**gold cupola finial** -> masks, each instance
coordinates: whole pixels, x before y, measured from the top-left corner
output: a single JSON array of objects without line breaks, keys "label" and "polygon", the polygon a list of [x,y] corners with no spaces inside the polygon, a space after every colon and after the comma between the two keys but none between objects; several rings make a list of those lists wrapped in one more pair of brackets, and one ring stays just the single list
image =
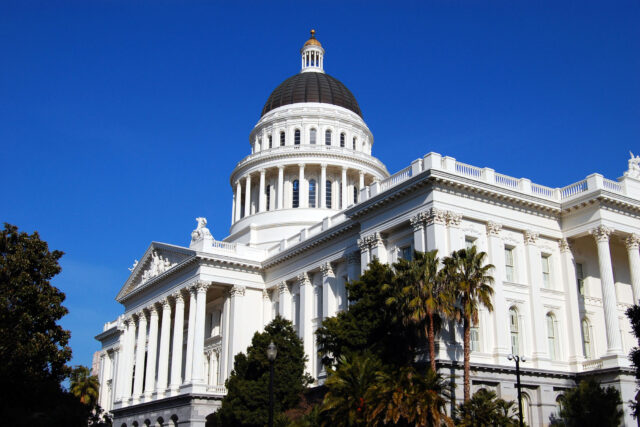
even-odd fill
[{"label": "gold cupola finial", "polygon": [[308,39],[304,45],[304,46],[308,46],[313,45],[321,47],[321,43],[315,38],[315,33],[316,33],[315,29],[311,29],[310,32],[310,36],[309,41]]}]

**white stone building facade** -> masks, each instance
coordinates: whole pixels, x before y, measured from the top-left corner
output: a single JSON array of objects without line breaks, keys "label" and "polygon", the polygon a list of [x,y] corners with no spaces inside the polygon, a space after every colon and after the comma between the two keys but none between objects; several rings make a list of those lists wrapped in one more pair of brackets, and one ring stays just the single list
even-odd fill
[{"label": "white stone building facade", "polygon": [[[479,324],[472,331],[472,392],[480,388],[492,389],[505,399],[516,400],[514,365],[506,357],[512,353],[526,356],[522,376],[525,417],[529,425],[546,425],[557,408],[557,398],[581,377],[592,376],[619,389],[625,402],[635,398],[635,380],[626,356],[635,343],[624,311],[640,298],[640,158],[632,157],[623,177],[613,181],[596,173],[566,187],[550,188],[430,152],[393,175],[372,155],[373,137],[352,94],[341,83],[324,72],[324,50],[313,35],[301,50],[302,72],[288,79],[273,92],[250,136],[251,153],[239,162],[230,177],[234,193],[230,234],[222,241],[213,240],[204,218],[199,218],[188,247],[152,242],[117,296],[125,311],[96,337],[100,342],[100,405],[115,416],[115,426],[172,425],[204,426],[226,392],[224,384],[233,367],[233,355],[246,350],[254,333],[262,329],[278,313],[294,323],[309,357],[308,370],[320,384],[325,377],[315,348],[314,332],[323,319],[347,308],[345,283],[358,277],[374,257],[385,263],[409,256],[412,250],[437,250],[443,255],[472,244],[488,253],[495,279],[494,312],[481,311]],[[460,328],[451,324],[445,326],[437,347],[443,374],[456,374],[461,382],[462,349]],[[636,425],[625,404],[625,425]]]}]

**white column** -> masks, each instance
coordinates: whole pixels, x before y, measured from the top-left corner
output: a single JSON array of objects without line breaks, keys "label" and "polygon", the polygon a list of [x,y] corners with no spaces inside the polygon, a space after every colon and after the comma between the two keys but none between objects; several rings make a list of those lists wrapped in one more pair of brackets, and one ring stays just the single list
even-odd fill
[{"label": "white column", "polygon": [[558,243],[561,255],[562,269],[564,277],[565,289],[568,300],[566,306],[566,322],[568,331],[569,345],[568,357],[570,362],[580,361],[583,359],[581,330],[582,324],[579,309],[579,299],[574,260],[567,239],[563,238],[558,241]]},{"label": "white column", "polygon": [[454,251],[460,250],[465,248],[464,236],[460,228],[462,218],[462,214],[450,211],[447,211],[447,216],[446,214],[449,235],[447,253],[441,253],[440,256],[444,256],[449,254]]},{"label": "white column", "polygon": [[230,338],[228,342],[229,350],[227,368],[229,375],[233,367],[235,355],[243,350],[246,346],[243,340],[243,315],[247,314],[243,312],[241,302],[245,294],[245,287],[241,286],[234,286],[230,291],[230,319],[229,332]]},{"label": "white column", "polygon": [[492,302],[494,307],[493,315],[495,320],[494,325],[494,347],[493,351],[498,363],[506,363],[506,356],[511,353],[510,342],[510,336],[508,312],[503,282],[505,277],[504,268],[505,263],[504,252],[504,246],[500,236],[502,225],[494,222],[488,222],[486,226],[489,256],[490,261],[495,267],[492,273],[494,278],[494,282],[493,286],[494,294]]},{"label": "white column", "polygon": [[142,310],[138,316],[138,328],[136,352],[135,365],[135,372],[133,396],[134,404],[138,401],[142,393],[143,388],[145,357],[146,344],[147,326],[147,319],[145,314]]},{"label": "white column", "polygon": [[220,371],[219,381],[222,385],[226,381],[228,369],[227,370],[229,347],[229,336],[230,330],[229,326],[230,320],[230,295],[226,294],[223,305],[221,331],[222,329],[222,344],[219,357]]},{"label": "white column", "polygon": [[101,352],[100,355],[99,369],[98,378],[99,384],[99,389],[98,404],[103,408],[105,408],[104,398],[106,394],[107,385],[106,372],[106,352]]},{"label": "white column", "polygon": [[605,319],[608,354],[622,354],[621,337],[619,331],[618,319],[616,303],[616,296],[609,245],[609,237],[613,230],[603,225],[589,231],[596,239],[598,254],[598,260],[602,291],[604,315]]},{"label": "white column", "polygon": [[[412,227],[413,231],[414,239],[414,250],[422,252],[426,252],[425,228],[426,216],[424,213],[420,213],[410,218],[410,223]],[[441,257],[444,254],[440,254]]]},{"label": "white column", "polygon": [[112,372],[111,393],[108,399],[108,403],[105,407],[105,411],[109,412],[113,407],[115,401],[119,399],[118,394],[118,387],[121,383],[121,379],[117,376],[120,371],[121,349],[115,350],[112,355]]},{"label": "white column", "polygon": [[359,173],[359,190],[360,190],[365,187],[364,178],[364,173],[365,172],[361,171]]},{"label": "white column", "polygon": [[117,366],[116,374],[114,378],[115,386],[115,395],[114,402],[117,401],[122,400],[125,387],[127,373],[126,360],[125,354],[127,350],[128,338],[128,321],[124,320],[122,324],[117,327],[121,331],[119,339],[119,347],[117,353],[116,351],[118,361]]},{"label": "white column", "polygon": [[196,307],[196,317],[195,332],[193,356],[192,382],[197,383],[204,383],[203,367],[204,363],[204,347],[205,331],[206,309],[206,295],[209,285],[210,284],[202,281],[197,284],[196,290],[197,294]]},{"label": "white column", "polygon": [[347,168],[343,166],[342,170],[341,181],[341,209],[345,209],[347,206],[347,199],[348,201],[347,192]]},{"label": "white column", "polygon": [[305,164],[299,164],[299,207],[304,208],[308,207],[308,186],[305,179]]},{"label": "white column", "polygon": [[298,278],[300,289],[300,323],[299,328],[303,342],[304,350],[307,357],[306,371],[310,373],[312,372],[313,361],[317,358],[313,355],[313,333],[311,320],[313,316],[313,287],[306,273],[302,273]]},{"label": "white column", "polygon": [[171,376],[170,387],[172,395],[177,394],[182,381],[182,366],[183,344],[184,316],[184,298],[180,290],[172,294],[175,302],[174,319],[174,325],[172,349],[171,368]]},{"label": "white column", "polygon": [[269,290],[268,292],[265,288],[262,293],[263,299],[263,326],[265,326],[272,320],[271,316],[272,312],[271,307],[271,300]]},{"label": "white column", "polygon": [[446,254],[446,212],[440,209],[435,208],[431,208],[426,215],[426,250],[429,251],[437,249],[439,254]]},{"label": "white column", "polygon": [[156,362],[158,346],[158,312],[156,306],[154,304],[148,308],[150,314],[149,325],[149,336],[148,345],[145,387],[145,399],[148,401],[155,390],[156,370]]},{"label": "white column", "polygon": [[265,168],[260,170],[259,193],[259,207],[258,212],[262,212],[266,211],[266,205],[265,182],[265,176],[266,172]]},{"label": "white column", "polygon": [[628,253],[630,269],[630,273],[633,295],[633,303],[638,305],[640,297],[640,254],[639,250],[640,244],[640,235],[636,234],[632,234],[625,239],[625,242]]},{"label": "white column", "polygon": [[123,400],[127,400],[131,397],[132,389],[133,372],[134,364],[135,346],[136,324],[132,316],[127,321],[127,336],[125,341],[126,343],[125,348],[123,353],[124,359],[123,367],[125,372],[123,384],[122,395]]},{"label": "white column", "polygon": [[319,186],[320,190],[320,200],[319,207],[325,209],[326,207],[326,172],[327,164],[322,162],[321,167],[321,174]]},{"label": "white column", "polygon": [[169,353],[171,321],[171,308],[169,300],[166,297],[162,302],[162,315],[160,335],[159,366],[158,364],[158,377],[156,390],[158,398],[162,398],[166,392],[169,364]]},{"label": "white column", "polygon": [[322,306],[323,308],[322,318],[325,319],[334,315],[337,311],[336,302],[336,278],[332,267],[330,263],[326,263],[321,266],[321,270],[323,279],[323,290],[322,294],[323,302]]},{"label": "white column", "polygon": [[239,221],[241,218],[241,214],[242,204],[241,206],[242,196],[241,198],[242,191],[240,179],[236,182],[235,203],[235,221]]},{"label": "white column", "polygon": [[233,193],[232,210],[232,214],[231,223],[233,224],[235,221],[235,217],[236,197],[236,192],[234,188]]},{"label": "white column", "polygon": [[[540,284],[542,280],[541,261],[541,256],[540,251],[536,245],[539,233],[528,230],[523,233],[524,239],[527,265],[530,303],[529,306],[531,318],[531,327],[533,335],[533,350],[532,355],[534,359],[548,359],[548,345],[546,337],[547,335],[544,308],[541,303]],[[537,365],[540,366],[540,361]]]},{"label": "white column", "polygon": [[194,349],[195,326],[196,322],[196,288],[192,286],[189,289],[189,294],[190,298],[189,303],[189,314],[188,323],[187,342],[185,366],[185,374],[184,383],[190,383],[192,379],[193,353]]},{"label": "white column", "polygon": [[218,358],[219,356],[217,351],[213,351],[212,353],[210,367],[210,385],[215,386],[218,384]]},{"label": "white column", "polygon": [[244,211],[245,217],[251,215],[251,175],[247,174],[245,182],[245,202]]},{"label": "white column", "polygon": [[278,177],[277,200],[277,208],[279,209],[283,209],[284,201],[284,166],[278,166]]},{"label": "white column", "polygon": [[347,254],[347,280],[350,281],[356,280],[359,276],[359,258],[358,253],[359,252],[355,251]]},{"label": "white column", "polygon": [[367,237],[362,237],[364,238],[358,239],[357,243],[360,249],[361,261],[360,266],[361,264],[360,274],[364,273],[364,272],[368,267],[369,262],[370,264],[371,258],[370,260],[369,242]]},{"label": "white column", "polygon": [[291,297],[291,293],[289,288],[286,282],[282,282],[278,284],[279,300],[279,312],[280,316],[288,320],[293,321],[291,309],[292,302]]}]

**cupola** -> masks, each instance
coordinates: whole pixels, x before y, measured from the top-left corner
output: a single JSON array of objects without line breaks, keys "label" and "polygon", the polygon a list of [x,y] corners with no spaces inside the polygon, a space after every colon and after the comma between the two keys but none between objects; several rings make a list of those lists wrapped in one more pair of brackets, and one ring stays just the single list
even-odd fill
[{"label": "cupola", "polygon": [[324,73],[323,64],[324,50],[320,42],[315,37],[315,31],[313,28],[310,32],[310,39],[306,41],[301,50],[301,56],[302,64],[301,71],[302,73],[309,72],[317,72]]}]

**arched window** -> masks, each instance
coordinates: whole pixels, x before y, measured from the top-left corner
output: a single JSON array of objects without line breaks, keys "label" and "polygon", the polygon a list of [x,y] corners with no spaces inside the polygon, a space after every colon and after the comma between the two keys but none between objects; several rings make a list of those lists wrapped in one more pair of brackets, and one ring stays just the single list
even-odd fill
[{"label": "arched window", "polygon": [[326,196],[325,200],[326,204],[326,208],[331,209],[332,207],[332,183],[330,180],[326,180],[325,185],[325,190]]},{"label": "arched window", "polygon": [[280,146],[284,146],[285,144],[285,133],[286,132],[282,131],[280,133]]},{"label": "arched window", "polygon": [[525,425],[531,425],[531,401],[529,395],[526,393],[522,393],[521,398],[522,408],[523,420]]},{"label": "arched window", "polygon": [[257,151],[261,150],[263,149],[262,144],[262,140],[261,136],[258,140],[258,147],[257,145],[258,150]]},{"label": "arched window", "polygon": [[520,355],[519,340],[519,325],[518,314],[515,308],[513,306],[509,311],[510,337],[511,335],[511,353],[514,355]]},{"label": "arched window", "polygon": [[340,136],[340,147],[344,148],[345,146],[345,133],[341,133]]},{"label": "arched window", "polygon": [[359,192],[356,186],[354,184],[353,189],[353,203],[356,204],[358,203],[358,194]]},{"label": "arched window", "polygon": [[547,313],[546,318],[547,331],[548,343],[549,355],[551,360],[557,360],[557,341],[556,336],[557,334],[555,322],[555,319],[552,313]]},{"label": "arched window", "polygon": [[245,192],[242,192],[241,196],[240,213],[240,217],[243,218],[244,218],[245,214],[245,210],[244,210],[246,194]]},{"label": "arched window", "polygon": [[326,130],[325,133],[325,145],[332,145],[332,134],[331,130]]},{"label": "arched window", "polygon": [[296,129],[294,133],[294,145],[300,145],[300,130],[298,129]]},{"label": "arched window", "polygon": [[592,359],[592,347],[591,332],[591,328],[589,320],[586,317],[582,319],[581,325],[582,333],[582,338],[583,354],[586,360]]},{"label": "arched window", "polygon": [[337,203],[340,209],[344,209],[345,207],[346,206],[342,206],[343,202],[343,192],[342,185],[339,185],[338,190],[339,188],[338,202],[339,203]]},{"label": "arched window", "polygon": [[298,208],[299,206],[299,181],[294,179],[293,184],[293,188],[292,207],[294,208]]},{"label": "arched window", "polygon": [[270,205],[271,193],[271,185],[267,185],[266,188],[266,210],[269,211],[271,207]]},{"label": "arched window", "polygon": [[356,150],[356,144],[357,138],[355,137],[353,137],[352,145],[352,149],[355,150]]},{"label": "arched window", "polygon": [[310,144],[316,144],[316,129],[311,129],[310,132]]},{"label": "arched window", "polygon": [[312,178],[309,182],[309,207],[314,208],[316,207],[316,181]]},{"label": "arched window", "polygon": [[270,135],[272,134],[268,135],[268,140],[269,148],[272,148],[272,135]]}]

